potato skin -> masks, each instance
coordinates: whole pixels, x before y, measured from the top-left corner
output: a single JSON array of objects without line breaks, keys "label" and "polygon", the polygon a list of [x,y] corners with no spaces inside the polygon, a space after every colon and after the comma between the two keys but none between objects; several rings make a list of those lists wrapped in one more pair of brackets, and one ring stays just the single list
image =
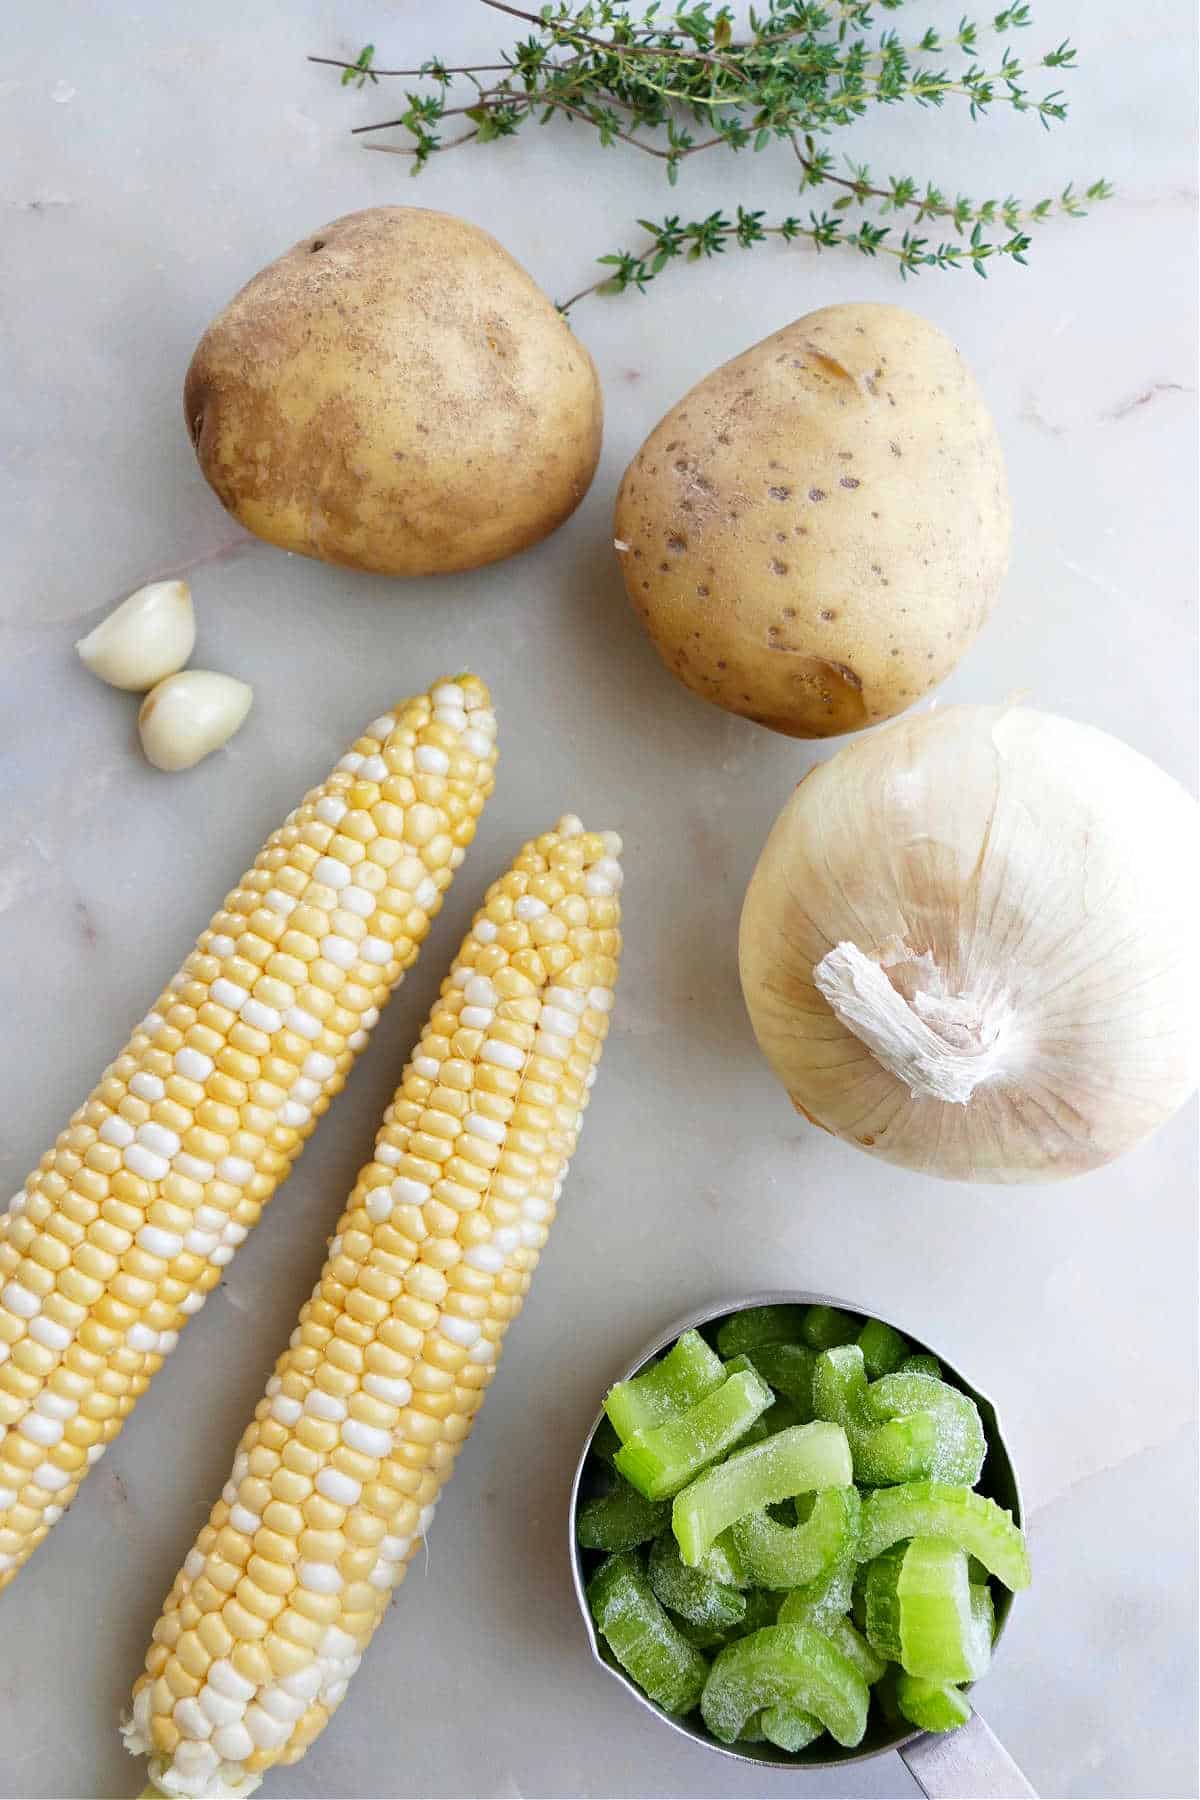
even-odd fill
[{"label": "potato skin", "polygon": [[1009,511],[1003,458],[995,428],[969,370],[950,341],[929,322],[897,306],[848,303],[810,313],[721,367],[692,389],[656,427],[625,473],[616,504],[615,535],[628,594],[669,669],[692,690],[718,706],[795,737],[825,737],[860,729],[900,712],[950,672],[988,615],[1008,565]]},{"label": "potato skin", "polygon": [[345,215],[301,241],[252,279],[207,328],[193,356],[184,387],[185,416],[201,469],[224,506],[248,529],[281,548],[351,567],[393,575],[423,575],[473,568],[520,552],[553,531],[580,503],[594,474],[601,442],[602,398],[593,360],[532,279],[488,233],[459,218],[420,208],[382,207]]}]

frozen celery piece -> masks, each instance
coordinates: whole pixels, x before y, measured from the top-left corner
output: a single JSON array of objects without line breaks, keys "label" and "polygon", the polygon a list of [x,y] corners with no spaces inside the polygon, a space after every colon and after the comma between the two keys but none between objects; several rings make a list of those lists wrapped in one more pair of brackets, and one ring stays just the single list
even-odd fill
[{"label": "frozen celery piece", "polygon": [[590,1452],[602,1461],[612,1465],[616,1452],[620,1446],[621,1440],[609,1418],[604,1416],[593,1435],[590,1447]]},{"label": "frozen celery piece", "polygon": [[871,1562],[862,1566],[855,1584],[855,1620],[871,1645],[887,1661],[900,1662],[902,1653],[900,1616],[901,1606],[898,1590],[899,1577],[909,1545],[905,1540],[891,1547]]},{"label": "frozen celery piece", "polygon": [[821,1352],[853,1341],[861,1330],[862,1321],[838,1308],[822,1304],[815,1304],[807,1308],[801,1329],[801,1340],[814,1351]]},{"label": "frozen celery piece", "polygon": [[655,1427],[637,1432],[625,1442],[615,1458],[616,1468],[642,1493],[652,1500],[673,1496],[707,1466],[732,1448],[773,1401],[771,1391],[752,1369],[731,1376],[689,1410]]},{"label": "frozen celery piece", "polygon": [[852,1548],[843,1559],[832,1564],[813,1581],[792,1591],[784,1598],[778,1615],[780,1623],[809,1623],[821,1631],[828,1631],[830,1624],[845,1616],[851,1605],[856,1566],[854,1552]]},{"label": "frozen celery piece", "polygon": [[719,1534],[747,1513],[799,1494],[832,1487],[850,1487],[853,1475],[849,1445],[842,1427],[821,1420],[784,1430],[727,1458],[725,1462],[697,1477],[675,1497],[671,1523],[685,1563],[694,1567]]},{"label": "frozen celery piece", "polygon": [[743,1636],[767,1626],[772,1626],[777,1622],[781,1595],[758,1588],[750,1588],[746,1594],[747,1610],[745,1618],[730,1636]]},{"label": "frozen celery piece", "polygon": [[[797,1422],[791,1418],[771,1422],[771,1414],[775,1412],[779,1403],[774,1402],[767,1412],[754,1419],[749,1426],[730,1448],[740,1448],[762,1440],[784,1424]],[[744,1354],[738,1354],[724,1364],[726,1377],[747,1372],[761,1376],[750,1357]]]},{"label": "frozen celery piece", "polygon": [[913,1415],[901,1421],[880,1422],[868,1410],[868,1389],[862,1351],[856,1344],[844,1344],[818,1355],[814,1369],[813,1404],[816,1416],[837,1422],[845,1429],[852,1449],[855,1479],[864,1484],[891,1484],[927,1475],[936,1447],[937,1422],[929,1413]]},{"label": "frozen celery piece", "polygon": [[696,1330],[685,1331],[668,1353],[648,1369],[610,1389],[603,1407],[622,1441],[626,1441],[637,1432],[647,1430],[687,1410],[720,1386],[726,1377],[720,1360]]},{"label": "frozen celery piece", "polygon": [[588,1584],[587,1595],[593,1618],[621,1666],[654,1702],[670,1713],[681,1715],[693,1710],[700,1697],[709,1671],[708,1659],[682,1636],[655,1596],[637,1552],[627,1551],[605,1559]]},{"label": "frozen celery piece", "polygon": [[846,1428],[854,1458],[856,1479],[865,1484],[880,1485],[930,1478],[971,1485],[978,1479],[987,1446],[975,1402],[959,1390],[921,1373],[889,1374],[868,1385],[862,1349],[857,1344],[836,1347],[818,1358],[814,1373],[814,1408],[819,1416],[836,1420]]},{"label": "frozen celery piece", "polygon": [[651,1585],[656,1596],[665,1607],[694,1625],[722,1631],[740,1622],[746,1614],[746,1598],[735,1588],[715,1581],[700,1571],[683,1565],[674,1536],[668,1529],[656,1539],[650,1553],[648,1571]]},{"label": "frozen celery piece", "polygon": [[804,1522],[789,1526],[778,1523],[764,1510],[756,1510],[735,1521],[730,1530],[739,1557],[753,1584],[775,1590],[793,1590],[813,1581],[845,1555],[857,1541],[860,1503],[855,1487],[826,1489],[815,1496],[815,1504]]},{"label": "frozen celery piece", "polygon": [[763,1416],[761,1421],[768,1436],[795,1425],[809,1422],[811,1418],[811,1409],[802,1409],[785,1396],[777,1399]]},{"label": "frozen celery piece", "polygon": [[856,1340],[863,1353],[867,1374],[872,1379],[895,1371],[909,1354],[911,1348],[906,1339],[892,1327],[881,1321],[870,1318],[863,1327]]},{"label": "frozen celery piece", "polygon": [[731,1529],[727,1529],[717,1537],[696,1566],[698,1570],[713,1580],[738,1589],[750,1588],[752,1584],[734,1544]]},{"label": "frozen celery piece", "polygon": [[738,1736],[737,1743],[760,1743],[765,1741],[765,1733],[762,1722],[763,1716],[761,1712],[752,1716],[747,1722]]},{"label": "frozen celery piece", "polygon": [[[991,1658],[991,1623],[990,1596],[985,1588],[970,1588],[966,1553],[946,1541],[932,1538],[916,1538],[891,1547],[870,1564],[866,1582],[866,1625],[869,1642],[884,1658],[899,1662],[907,1673],[942,1682],[973,1681],[985,1673]],[[977,1596],[987,1596],[986,1611]]]},{"label": "frozen celery piece", "polygon": [[655,1502],[647,1499],[617,1474],[614,1487],[608,1492],[590,1499],[579,1508],[576,1523],[576,1535],[581,1547],[613,1553],[630,1549],[657,1536],[669,1526],[670,1510],[667,1501]]},{"label": "frozen celery piece", "polygon": [[765,1740],[786,1751],[794,1753],[804,1749],[822,1735],[824,1728],[819,1720],[808,1713],[785,1704],[779,1704],[763,1710],[759,1716],[762,1733]]},{"label": "frozen celery piece", "polygon": [[950,1731],[967,1722],[972,1712],[971,1704],[955,1685],[935,1682],[900,1671],[896,1677],[895,1694],[897,1707],[904,1719],[922,1730],[933,1732]]},{"label": "frozen celery piece", "polygon": [[918,1353],[905,1357],[899,1365],[897,1373],[920,1373],[929,1375],[936,1379],[942,1379],[942,1368],[937,1358],[927,1353]]},{"label": "frozen celery piece", "polygon": [[723,1743],[735,1742],[754,1712],[780,1704],[814,1715],[843,1747],[853,1747],[861,1741],[866,1725],[870,1691],[859,1673],[824,1636],[805,1624],[768,1627],[725,1647],[714,1661],[701,1698],[701,1713],[710,1732]]},{"label": "frozen celery piece", "polygon": [[881,1679],[887,1667],[886,1660],[878,1655],[869,1642],[861,1635],[848,1618],[843,1616],[832,1620],[820,1628],[833,1644],[860,1673],[869,1686]]},{"label": "frozen celery piece", "polygon": [[717,1346],[722,1357],[727,1358],[755,1350],[762,1345],[796,1341],[799,1337],[806,1308],[801,1305],[777,1304],[746,1309],[723,1322],[717,1333]]},{"label": "frozen celery piece", "polygon": [[1030,1567],[1023,1534],[1009,1513],[990,1499],[965,1487],[934,1481],[921,1481],[875,1490],[864,1496],[860,1532],[859,1559],[869,1562],[902,1538],[933,1537],[943,1539],[972,1555],[1012,1591],[1020,1591],[1030,1585]]},{"label": "frozen celery piece", "polygon": [[812,1416],[812,1377],[816,1353],[806,1345],[795,1343],[782,1343],[756,1347],[751,1354],[754,1366],[778,1395],[792,1402],[800,1414],[798,1422],[807,1422]]},{"label": "frozen celery piece", "polygon": [[871,1686],[872,1695],[884,1720],[893,1728],[899,1728],[907,1722],[899,1709],[896,1689],[898,1678],[904,1672],[895,1664],[889,1662],[882,1677]]},{"label": "frozen celery piece", "polygon": [[752,1587],[745,1594],[746,1609],[744,1617],[737,1623],[723,1629],[695,1626],[681,1616],[672,1615],[674,1621],[683,1636],[696,1647],[712,1652],[737,1639],[777,1622],[780,1595]]},{"label": "frozen celery piece", "polygon": [[932,1414],[937,1422],[937,1441],[931,1466],[924,1472],[926,1477],[971,1487],[978,1481],[988,1447],[979,1411],[973,1400],[960,1390],[924,1372],[897,1372],[880,1377],[868,1386],[866,1393],[868,1411],[883,1421],[900,1420],[922,1413]]}]

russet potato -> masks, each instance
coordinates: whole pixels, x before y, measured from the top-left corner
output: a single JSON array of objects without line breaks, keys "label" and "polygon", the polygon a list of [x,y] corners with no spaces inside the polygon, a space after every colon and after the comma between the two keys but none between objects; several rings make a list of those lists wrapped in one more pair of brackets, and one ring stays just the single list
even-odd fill
[{"label": "russet potato", "polygon": [[282,548],[350,567],[396,575],[421,575],[473,568],[519,552],[552,532],[580,503],[592,479],[600,449],[603,402],[592,358],[533,280],[485,230],[445,213],[408,207],[381,207],[344,216],[307,237],[253,278],[208,327],[195,352],[185,381],[185,417],[202,471],[227,510],[253,533]]},{"label": "russet potato", "polygon": [[615,536],[627,591],[668,668],[693,691],[724,708],[796,737],[823,737],[856,730],[901,712],[951,671],[991,611],[1008,562],[1009,515],[1004,464],[996,431],[970,371],[950,341],[927,320],[890,304],[846,304],[810,313],[724,365],[695,386],[655,428],[625,473],[616,506]]}]

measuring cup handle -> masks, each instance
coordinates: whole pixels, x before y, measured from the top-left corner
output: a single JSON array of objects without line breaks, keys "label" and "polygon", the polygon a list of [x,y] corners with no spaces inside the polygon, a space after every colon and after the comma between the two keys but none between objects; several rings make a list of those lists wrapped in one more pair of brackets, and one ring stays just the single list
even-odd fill
[{"label": "measuring cup handle", "polygon": [[900,1748],[899,1753],[927,1800],[1037,1800],[1036,1792],[977,1711],[966,1724],[946,1734],[924,1734]]}]

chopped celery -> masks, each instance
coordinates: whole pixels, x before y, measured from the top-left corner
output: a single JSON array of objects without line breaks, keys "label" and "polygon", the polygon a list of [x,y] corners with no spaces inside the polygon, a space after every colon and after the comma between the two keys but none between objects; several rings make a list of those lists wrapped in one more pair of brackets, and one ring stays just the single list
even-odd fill
[{"label": "chopped celery", "polygon": [[806,1309],[801,1305],[781,1304],[749,1308],[725,1320],[717,1332],[717,1345],[721,1356],[727,1358],[768,1345],[794,1341],[799,1338]]},{"label": "chopped celery", "polygon": [[786,1396],[777,1399],[763,1416],[762,1421],[769,1435],[773,1435],[782,1430],[811,1420],[811,1409],[802,1409]]},{"label": "chopped celery", "polygon": [[[865,1591],[868,1640],[883,1657],[900,1663],[907,1673],[942,1682],[973,1681],[985,1672],[991,1657],[990,1597],[986,1588],[970,1588],[966,1553],[944,1540],[918,1537],[891,1547],[869,1565]],[[977,1596],[987,1596],[987,1613]]]},{"label": "chopped celery", "polygon": [[672,1714],[683,1714],[693,1709],[699,1700],[710,1668],[707,1659],[681,1635],[655,1596],[637,1552],[629,1551],[605,1559],[588,1584],[587,1595],[593,1618],[621,1666],[656,1703]]},{"label": "chopped celery", "polygon": [[957,1687],[947,1683],[936,1682],[901,1671],[896,1678],[895,1691],[896,1703],[901,1714],[908,1722],[925,1731],[936,1732],[950,1731],[967,1722],[973,1712],[970,1703]]},{"label": "chopped celery", "polygon": [[817,1416],[839,1423],[845,1430],[852,1449],[855,1479],[866,1484],[888,1484],[925,1476],[936,1446],[936,1421],[927,1414],[918,1414],[901,1421],[878,1422],[867,1410],[867,1384],[862,1350],[857,1345],[846,1344],[822,1353],[815,1363],[812,1401]]},{"label": "chopped celery", "polygon": [[843,1345],[819,1356],[814,1373],[814,1409],[818,1415],[841,1422],[851,1442],[857,1479],[865,1484],[880,1485],[930,1478],[973,1484],[978,1478],[986,1448],[981,1419],[973,1401],[957,1389],[922,1373],[894,1373],[868,1385],[863,1353],[859,1345]]},{"label": "chopped celery", "polygon": [[717,1537],[696,1566],[704,1574],[713,1580],[738,1589],[748,1588],[752,1585],[734,1544],[731,1529],[727,1529]]},{"label": "chopped celery", "polygon": [[820,1352],[854,1341],[861,1327],[861,1320],[835,1307],[817,1303],[807,1308],[801,1330],[802,1342],[815,1351]]},{"label": "chopped celery", "polygon": [[872,1379],[896,1371],[909,1353],[910,1347],[906,1339],[892,1327],[879,1320],[869,1319],[858,1335],[857,1342],[863,1353],[867,1373]]},{"label": "chopped celery", "polygon": [[838,1617],[821,1628],[832,1643],[860,1673],[869,1686],[880,1680],[885,1672],[887,1664],[846,1617]]},{"label": "chopped celery", "polygon": [[807,1623],[827,1632],[830,1624],[845,1615],[850,1608],[856,1567],[855,1548],[851,1546],[843,1559],[833,1563],[814,1580],[790,1592],[783,1601],[779,1614],[779,1623]]},{"label": "chopped celery", "polygon": [[717,1536],[746,1513],[795,1495],[829,1487],[849,1487],[854,1473],[845,1432],[836,1424],[817,1421],[783,1431],[764,1441],[734,1453],[724,1463],[705,1472],[676,1495],[671,1522],[686,1565],[694,1567]]},{"label": "chopped celery", "polygon": [[895,1663],[888,1663],[884,1673],[872,1686],[872,1695],[884,1720],[891,1728],[899,1728],[907,1722],[899,1709],[896,1689],[898,1679],[903,1672]]},{"label": "chopped celery", "polygon": [[747,1613],[741,1625],[731,1635],[741,1636],[768,1626],[772,1626],[777,1622],[780,1602],[780,1594],[757,1588],[752,1588],[746,1593]]},{"label": "chopped celery", "polygon": [[590,1447],[591,1453],[603,1461],[611,1465],[616,1453],[620,1446],[621,1440],[609,1418],[604,1416],[593,1435]]},{"label": "chopped celery", "polygon": [[779,1704],[764,1709],[759,1716],[763,1738],[777,1747],[792,1753],[802,1750],[822,1735],[824,1728],[819,1720],[810,1714],[786,1704]]},{"label": "chopped celery", "polygon": [[757,1588],[750,1588],[745,1592],[746,1609],[744,1617],[738,1623],[722,1629],[695,1626],[682,1617],[675,1617],[674,1621],[683,1636],[696,1647],[711,1651],[777,1622],[780,1595]]},{"label": "chopped celery", "polygon": [[696,1330],[685,1332],[668,1353],[647,1370],[611,1388],[604,1402],[605,1411],[623,1442],[689,1409],[721,1385],[726,1377],[719,1358]]},{"label": "chopped celery", "polygon": [[611,1553],[630,1549],[657,1536],[669,1525],[670,1507],[667,1501],[656,1502],[646,1499],[618,1474],[615,1486],[608,1492],[590,1499],[579,1508],[576,1526],[577,1539],[582,1547]]},{"label": "chopped celery", "polygon": [[777,1394],[793,1403],[801,1417],[795,1422],[806,1422],[812,1418],[812,1379],[816,1353],[806,1345],[795,1343],[781,1343],[756,1347],[751,1354],[754,1366]]},{"label": "chopped celery", "polygon": [[685,1412],[656,1427],[637,1432],[624,1443],[615,1460],[617,1469],[642,1493],[652,1500],[673,1496],[707,1466],[732,1448],[771,1403],[773,1395],[753,1369],[735,1374]]},{"label": "chopped celery", "polygon": [[687,1331],[653,1366],[611,1390],[590,1450],[613,1467],[615,1487],[578,1507],[576,1529],[583,1548],[611,1552],[587,1586],[590,1608],[618,1663],[655,1703],[679,1715],[697,1706],[711,1735],[726,1744],[766,1743],[794,1755],[829,1731],[846,1748],[861,1742],[872,1705],[877,1729],[949,1731],[971,1717],[962,1689],[989,1666],[995,1623],[990,1577],[1022,1589],[1031,1579],[1023,1535],[1010,1515],[975,1489],[988,1445],[978,1407],[970,1396],[942,1377],[940,1363],[887,1324],[827,1306],[768,1305],[725,1319],[714,1336]]},{"label": "chopped celery", "polygon": [[923,1372],[897,1372],[883,1376],[869,1385],[866,1392],[868,1410],[882,1421],[899,1420],[921,1413],[929,1413],[937,1420],[937,1443],[931,1468],[926,1472],[929,1478],[972,1486],[979,1479],[987,1448],[981,1417],[973,1400],[955,1387]]},{"label": "chopped celery", "polygon": [[855,1618],[873,1648],[887,1661],[900,1662],[902,1653],[898,1580],[908,1546],[906,1541],[893,1546],[870,1563],[862,1565],[855,1586]]},{"label": "chopped celery", "polygon": [[648,1572],[653,1591],[664,1606],[693,1625],[723,1630],[740,1622],[746,1614],[746,1597],[735,1588],[715,1581],[700,1571],[683,1565],[674,1536],[668,1529],[656,1539],[650,1553]]},{"label": "chopped celery", "polygon": [[807,1625],[774,1626],[765,1628],[726,1647],[715,1660],[701,1696],[701,1712],[708,1729],[724,1744],[735,1741],[752,1715],[763,1708],[782,1705],[813,1714],[843,1747],[857,1746],[865,1731],[869,1699],[868,1687],[859,1672],[825,1637]]},{"label": "chopped celery", "polygon": [[742,1563],[755,1586],[793,1590],[813,1581],[845,1555],[857,1541],[860,1506],[857,1490],[852,1486],[818,1492],[811,1512],[805,1522],[789,1526],[775,1522],[764,1509],[748,1513],[730,1527],[732,1538]]},{"label": "chopped celery", "polygon": [[859,1559],[869,1562],[903,1537],[940,1537],[974,1556],[1013,1592],[1029,1586],[1030,1570],[1023,1534],[1009,1513],[990,1499],[965,1487],[933,1481],[917,1481],[894,1487],[876,1489],[863,1497]]}]

